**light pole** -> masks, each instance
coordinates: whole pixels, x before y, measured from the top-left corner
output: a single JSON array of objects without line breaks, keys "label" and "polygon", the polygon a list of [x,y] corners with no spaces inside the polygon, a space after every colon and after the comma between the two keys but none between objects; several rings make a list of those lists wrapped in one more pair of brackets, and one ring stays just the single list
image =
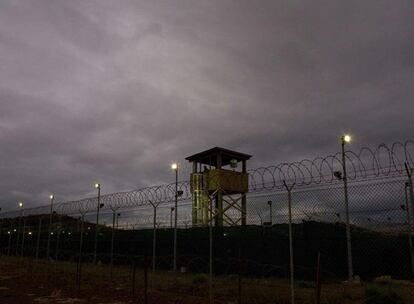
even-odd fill
[{"label": "light pole", "polygon": [[49,259],[50,249],[51,234],[52,224],[53,214],[53,210],[54,194],[50,194],[49,196],[50,204],[49,224],[48,229],[47,249],[46,254],[46,258]]},{"label": "light pole", "polygon": [[103,203],[101,207],[101,205],[100,200],[101,188],[101,184],[99,183],[95,183],[95,188],[96,188],[98,192],[97,201],[96,223],[95,230],[94,251],[93,262],[95,264],[96,264],[97,250],[98,237],[98,233],[99,227],[98,229],[99,221],[99,214],[100,208],[103,207]]},{"label": "light pole", "polygon": [[179,164],[175,162],[171,165],[171,169],[176,172],[175,173],[175,196],[174,215],[174,243],[173,262],[173,270],[176,271],[177,269],[177,212],[178,192],[178,176]]},{"label": "light pole", "polygon": [[19,202],[18,205],[20,210],[19,211],[18,225],[17,232],[16,249],[16,257],[18,254],[18,250],[20,238],[21,222],[21,220],[23,212],[23,202]]},{"label": "light pole", "polygon": [[352,142],[351,141],[351,136],[346,134],[341,137],[341,142],[342,162],[343,178],[342,178],[344,185],[344,199],[345,203],[346,223],[346,230],[347,248],[348,270],[348,281],[353,281],[353,266],[352,253],[351,234],[350,225],[349,204],[348,197],[347,176],[346,165],[345,144]]},{"label": "light pole", "polygon": [[406,182],[405,185],[405,205],[401,205],[401,209],[405,210],[406,211],[407,219],[407,223],[409,227],[408,230],[408,238],[410,254],[411,266],[412,274],[414,274],[414,257],[413,246],[412,237],[411,235],[413,232],[411,225],[410,213],[409,208],[408,189],[410,186],[410,182]]},{"label": "light pole", "polygon": [[79,254],[77,268],[77,277],[78,289],[78,293],[80,292],[80,288],[82,268],[82,263],[83,243],[84,226],[85,218],[85,212],[80,211],[81,216],[80,220],[81,222],[80,227],[80,231],[79,250]]},{"label": "light pole", "polygon": [[269,200],[267,203],[268,203],[270,210],[269,209],[270,213],[270,224],[273,225],[272,216],[272,201]]}]

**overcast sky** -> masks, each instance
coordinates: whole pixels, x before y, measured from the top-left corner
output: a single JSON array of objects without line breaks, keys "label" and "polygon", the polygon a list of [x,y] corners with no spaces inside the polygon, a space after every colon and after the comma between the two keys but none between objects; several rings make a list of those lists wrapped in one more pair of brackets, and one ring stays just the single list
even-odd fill
[{"label": "overcast sky", "polygon": [[172,181],[173,175],[169,170],[170,161],[179,160],[183,165],[182,179],[187,179],[188,164],[185,157],[208,148],[220,146],[253,155],[249,168],[329,154],[339,151],[338,136],[347,130],[354,135],[356,147],[413,138],[414,88],[414,1],[302,1],[234,1],[112,0],[86,1],[0,0],[0,199],[3,210],[15,208],[19,199],[25,201],[27,206],[46,204],[49,191],[56,193],[58,202],[94,195],[93,182],[101,181],[104,193],[137,188]]}]

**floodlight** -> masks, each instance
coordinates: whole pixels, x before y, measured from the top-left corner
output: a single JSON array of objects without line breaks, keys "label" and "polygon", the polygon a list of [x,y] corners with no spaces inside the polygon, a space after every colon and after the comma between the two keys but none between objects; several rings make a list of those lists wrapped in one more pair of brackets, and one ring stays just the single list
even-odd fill
[{"label": "floodlight", "polygon": [[175,171],[178,170],[179,164],[175,162],[171,164],[171,169]]},{"label": "floodlight", "polygon": [[352,136],[348,134],[344,134],[341,138],[343,143],[350,143],[352,139],[351,137]]}]

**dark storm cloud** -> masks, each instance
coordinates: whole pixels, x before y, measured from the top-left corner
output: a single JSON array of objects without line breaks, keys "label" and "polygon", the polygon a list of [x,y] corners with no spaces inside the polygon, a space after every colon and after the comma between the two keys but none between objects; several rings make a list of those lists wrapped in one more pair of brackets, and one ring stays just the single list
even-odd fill
[{"label": "dark storm cloud", "polygon": [[[32,206],[45,203],[49,191],[56,192],[59,200],[74,199],[93,194],[92,182],[100,180],[105,193],[171,181],[168,163],[177,159],[185,165],[184,157],[212,146],[224,146],[254,155],[250,167],[334,153],[338,150],[338,135],[345,131],[355,133],[355,147],[412,138],[414,55],[414,5],[408,1],[84,1],[9,1],[0,2],[0,184],[2,208],[12,208],[20,198]],[[188,178],[184,167],[183,178]]]}]

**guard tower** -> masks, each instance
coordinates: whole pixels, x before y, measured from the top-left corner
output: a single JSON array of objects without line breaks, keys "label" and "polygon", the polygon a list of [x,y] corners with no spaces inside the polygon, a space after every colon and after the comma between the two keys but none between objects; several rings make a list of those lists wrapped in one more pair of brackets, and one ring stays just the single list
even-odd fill
[{"label": "guard tower", "polygon": [[[228,225],[246,224],[246,194],[248,191],[248,174],[246,171],[246,161],[252,157],[246,154],[218,147],[210,149],[185,158],[194,164],[190,179],[192,198],[192,220],[193,226],[207,226],[210,220],[209,208],[212,208],[212,220],[214,220],[216,226],[221,226],[225,223]],[[241,168],[238,166],[241,162]]]}]

